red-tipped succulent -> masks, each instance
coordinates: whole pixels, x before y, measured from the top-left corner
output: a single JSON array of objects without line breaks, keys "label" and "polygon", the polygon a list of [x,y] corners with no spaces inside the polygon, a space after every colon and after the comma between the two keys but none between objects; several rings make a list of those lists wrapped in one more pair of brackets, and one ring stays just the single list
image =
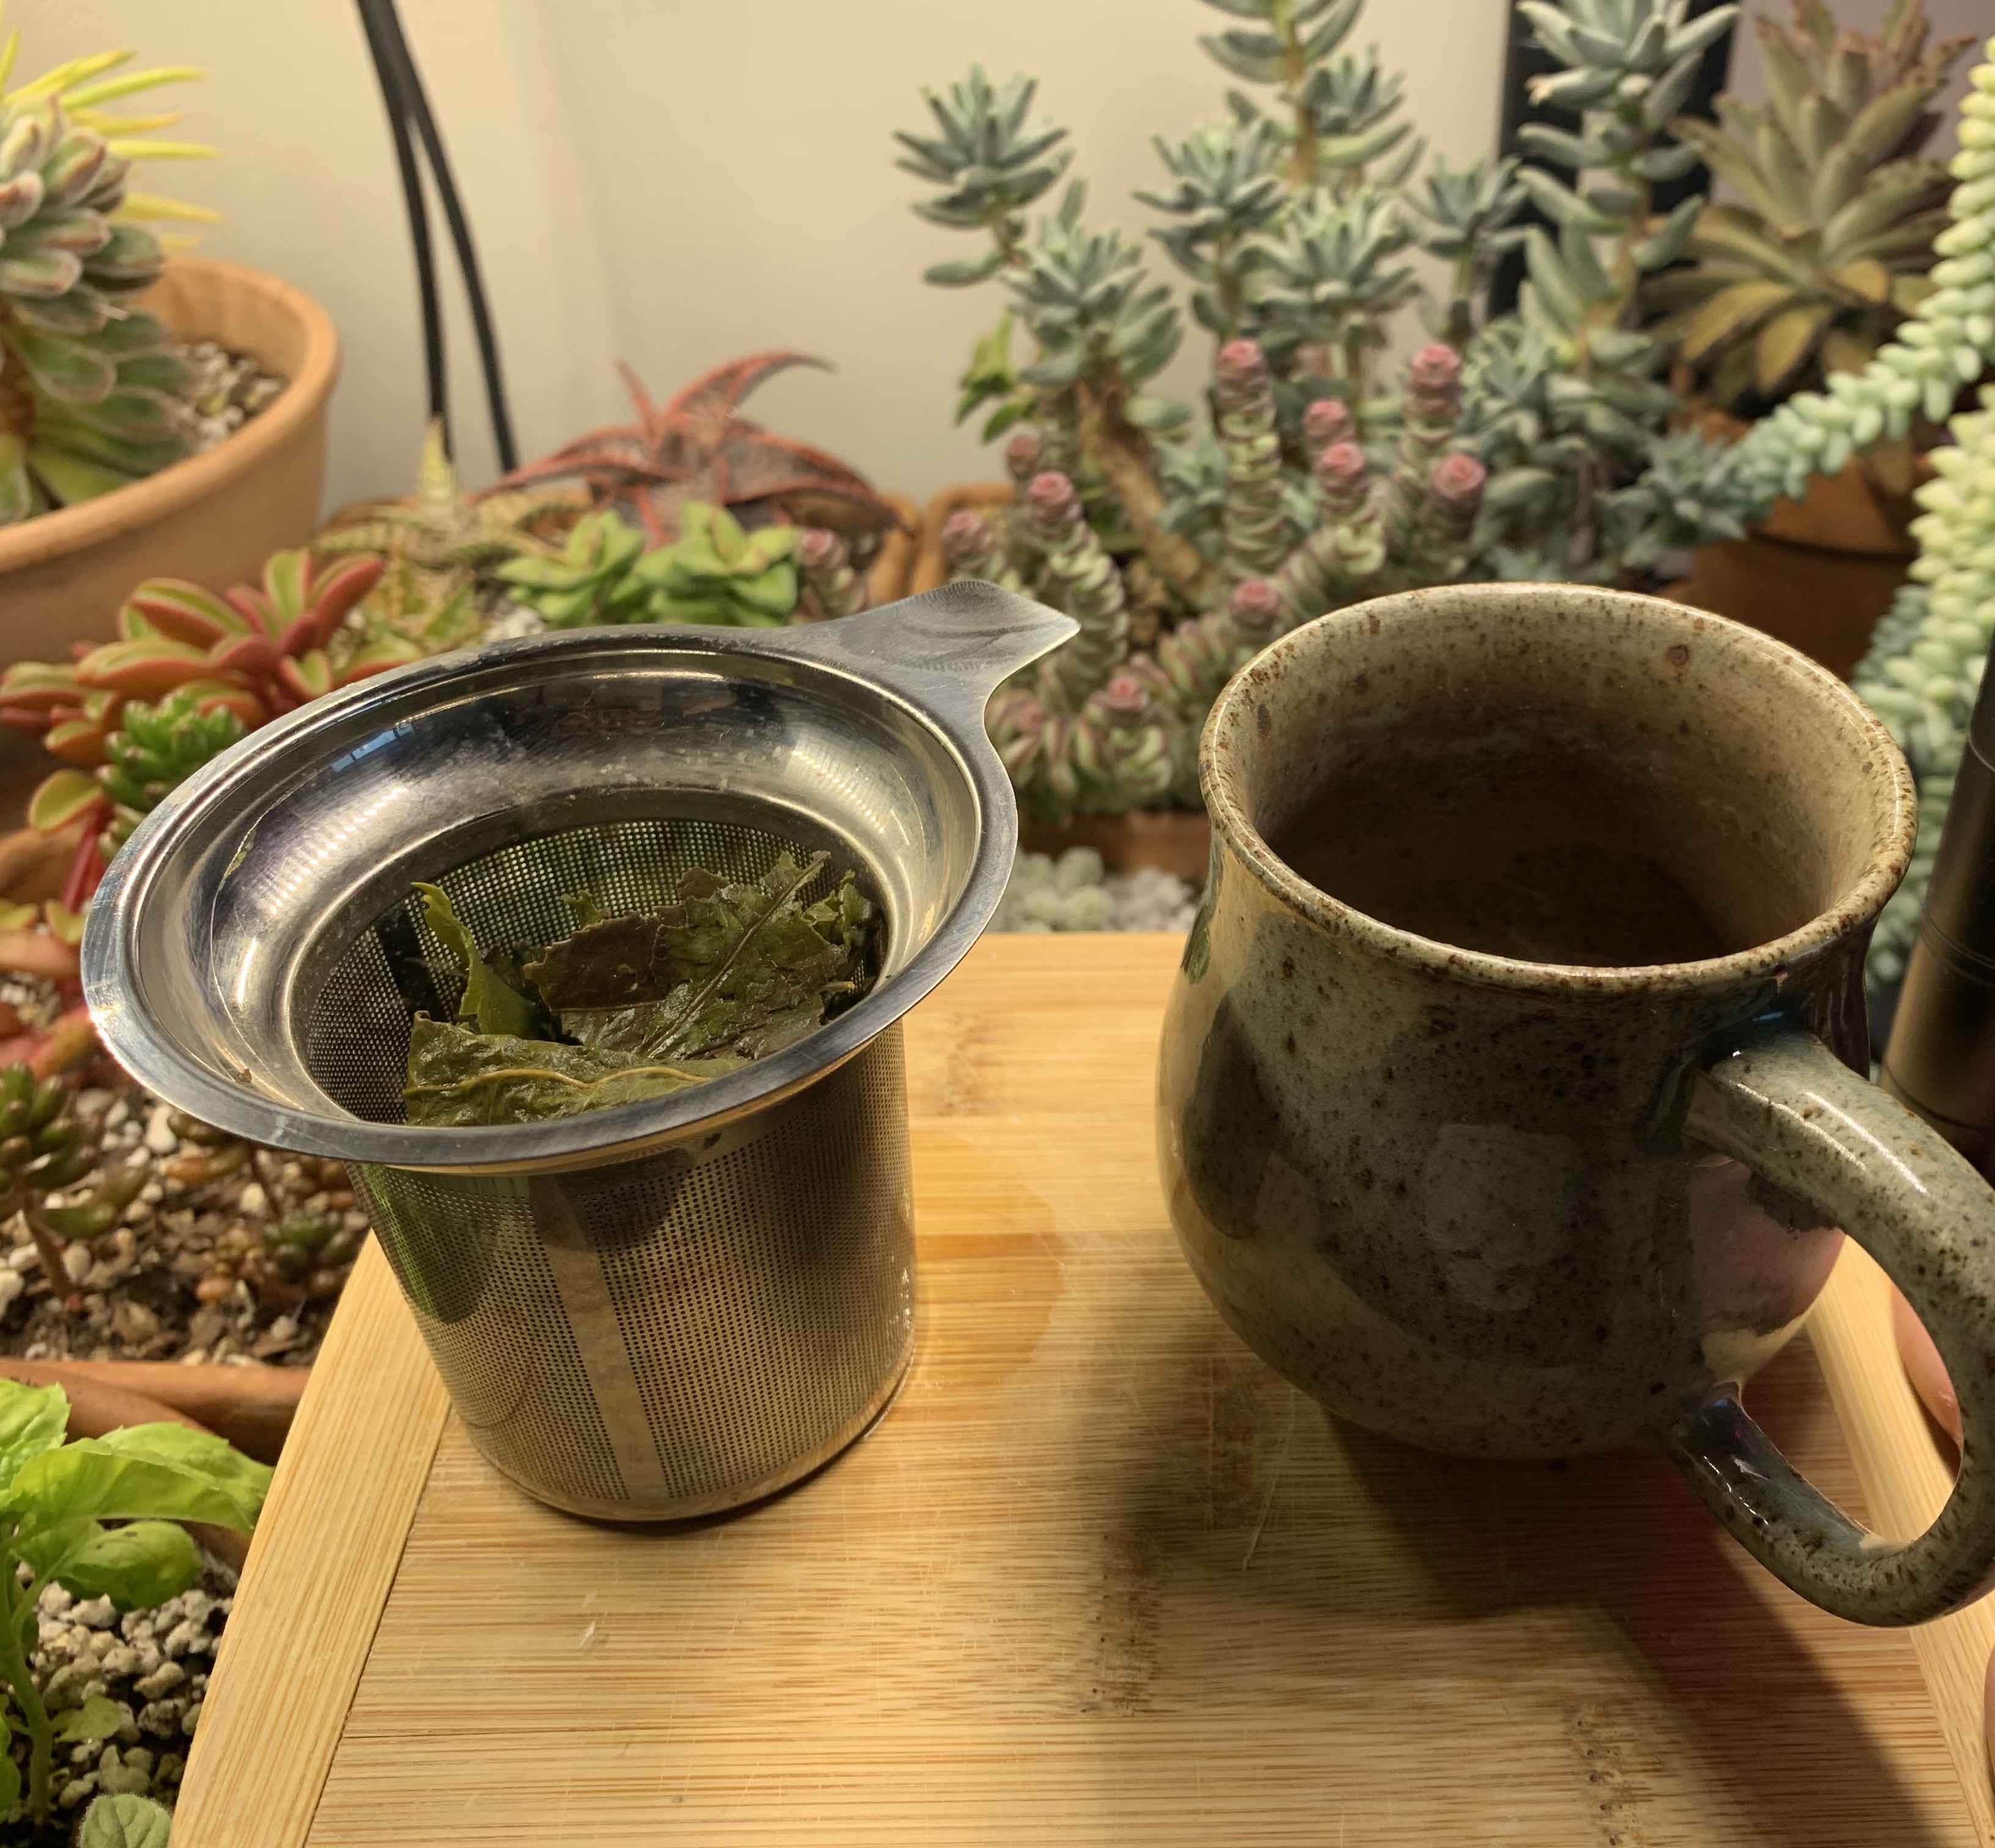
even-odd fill
[{"label": "red-tipped succulent", "polygon": [[382,561],[367,556],[345,561],[320,574],[301,549],[275,554],[267,563],[260,587],[239,586],[220,595],[178,579],[151,579],[140,585],[119,612],[118,639],[86,651],[72,664],[18,662],[0,678],[0,722],[43,734],[46,748],[61,762],[88,770],[104,763],[106,740],[118,725],[125,702],[188,693],[201,711],[230,711],[251,729],[324,692],[415,658],[421,650],[397,637],[377,638],[345,653],[329,646],[345,619],[380,578]]}]

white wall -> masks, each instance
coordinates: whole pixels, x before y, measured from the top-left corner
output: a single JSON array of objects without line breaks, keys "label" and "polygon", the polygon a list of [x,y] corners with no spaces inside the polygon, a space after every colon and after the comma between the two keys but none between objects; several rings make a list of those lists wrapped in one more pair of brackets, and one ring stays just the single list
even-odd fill
[{"label": "white wall", "polygon": [[[1068,126],[1099,218],[1140,233],[1152,216],[1128,195],[1159,177],[1148,138],[1220,115],[1228,79],[1194,43],[1226,19],[1192,0],[400,0],[481,244],[524,453],[533,454],[620,410],[613,361],[627,356],[661,394],[716,361],[764,347],[794,347],[833,360],[836,375],[792,374],[771,382],[754,408],[763,421],[840,451],[884,485],[915,495],[990,471],[972,434],[951,426],[954,382],[972,339],[996,317],[994,293],[936,291],[919,281],[925,263],[974,250],[974,239],[922,225],[906,210],[919,183],[893,169],[889,130],[920,122],[919,86],[946,84],[978,59],[998,77],[1024,69],[1042,76],[1040,107]],[[342,0],[16,0],[26,71],[108,44],[135,45],[146,63],[194,62],[211,74],[183,91],[186,133],[222,146],[223,161],[151,173],[149,187],[202,199],[226,213],[202,248],[280,273],[328,306],[346,343],[346,372],[335,407],[331,501],[404,487],[424,414],[420,339],[411,262],[386,133],[353,6]],[[1506,0],[1375,0],[1353,41],[1378,40],[1388,65],[1408,72],[1411,111],[1434,144],[1461,160],[1494,146]],[[490,471],[467,324],[452,327],[453,393],[461,452],[475,478]],[[1197,377],[1204,356],[1186,355],[1181,383]]]}]

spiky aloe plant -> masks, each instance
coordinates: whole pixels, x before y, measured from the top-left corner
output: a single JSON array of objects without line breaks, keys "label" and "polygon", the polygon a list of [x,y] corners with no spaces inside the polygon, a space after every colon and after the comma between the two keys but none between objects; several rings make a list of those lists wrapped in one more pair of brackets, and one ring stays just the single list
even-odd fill
[{"label": "spiky aloe plant", "polygon": [[[984,254],[929,271],[944,286],[992,282],[1008,295],[1007,320],[975,355],[961,408],[998,407],[987,429],[1018,418],[1005,458],[1020,498],[1011,509],[959,518],[943,538],[953,571],[1018,585],[1073,614],[1083,635],[991,707],[991,725],[1028,806],[1046,815],[1195,799],[1190,747],[1211,698],[1254,647],[1294,623],[1379,591],[1489,574],[1622,582],[1656,570],[1673,549],[1743,533],[1763,483],[1705,437],[1670,430],[1677,399],[1660,376],[1664,347],[1640,325],[1640,285],[1681,255],[1698,207],[1653,212],[1651,190],[1699,158],[1669,134],[1705,50],[1736,14],[1729,5],[1691,19],[1688,0],[1529,0],[1523,11],[1561,68],[1545,87],[1578,114],[1574,130],[1533,135],[1537,166],[1430,166],[1402,112],[1402,87],[1372,53],[1347,50],[1361,0],[1209,0],[1234,22],[1203,43],[1253,94],[1231,93],[1226,119],[1157,146],[1170,183],[1142,197],[1166,218],[1157,241],[1190,282],[1191,317],[1215,339],[1203,418],[1155,391],[1183,331],[1171,293],[1119,234],[1091,229],[1077,183],[1036,224],[1029,216],[1065,175],[1064,131],[1035,118],[1030,80],[994,85],[981,74],[926,98],[937,132],[900,135],[905,166],[936,190],[915,208],[933,223],[984,237]],[[1476,304],[1492,262],[1522,239],[1530,273],[1518,314],[1480,326]],[[1416,308],[1446,334],[1396,378],[1380,364],[1396,318]],[[1525,231],[1513,222],[1526,197],[1545,207],[1557,230]],[[1430,299],[1416,265],[1422,252],[1445,264],[1446,288]],[[1015,331],[1034,350],[1011,358]]]},{"label": "spiky aloe plant", "polygon": [[1969,36],[1931,45],[1921,0],[1896,0],[1879,36],[1842,29],[1822,0],[1794,0],[1791,24],[1757,19],[1770,101],[1763,109],[1728,96],[1719,101],[1719,124],[1679,117],[1671,129],[1701,153],[1729,197],[1704,211],[1685,247],[1688,265],[1646,283],[1645,301],[1668,314],[1662,326],[1701,393],[1748,417],[1794,389],[1818,389],[1832,373],[1859,371],[1930,290],[1934,239],[1946,225],[1947,170],[1922,152],[1942,120],[1933,103],[1974,41]]},{"label": "spiky aloe plant", "polygon": [[[196,207],[128,191],[128,178],[136,159],[207,156],[204,146],[157,139],[151,131],[173,124],[176,116],[115,118],[101,105],[199,74],[184,67],[120,72],[129,51],[77,58],[0,96],[0,524],[108,492],[180,459],[189,450],[184,399],[191,376],[158,320],[131,307],[131,299],[156,280],[165,259],[159,239],[138,218],[212,217]],[[0,50],[0,84],[14,66],[20,41],[13,32]]]}]

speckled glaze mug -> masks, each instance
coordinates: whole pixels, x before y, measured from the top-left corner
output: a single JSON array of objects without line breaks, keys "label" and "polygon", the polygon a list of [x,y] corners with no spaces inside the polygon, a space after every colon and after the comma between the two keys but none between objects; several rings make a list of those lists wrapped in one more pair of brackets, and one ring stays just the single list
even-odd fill
[{"label": "speckled glaze mug", "polygon": [[[1339,1415],[1412,1443],[1467,1456],[1546,1458],[1655,1442],[1675,1459],[1731,1532],[1796,1592],[1842,1617],[1874,1624],[1922,1622],[1972,1600],[1995,1581],[1995,1194],[1938,1137],[1870,1083],[1861,965],[1873,923],[1906,869],[1915,825],[1911,780],[1887,734],[1843,684],[1799,654],[1757,632],[1656,598],[1558,586],[1479,585],[1407,593],[1346,609],[1284,636],[1232,681],[1204,733],[1201,777],[1214,834],[1210,882],[1169,1007],[1160,1064],[1160,1158],[1175,1228],[1194,1270],[1227,1322],[1269,1363]],[[1666,815],[1671,873],[1743,947],[1697,961],[1609,967],[1530,962],[1453,946],[1379,921],[1304,881],[1272,849],[1351,753],[1380,763],[1423,736],[1494,735],[1521,718],[1589,739]],[[1953,1497],[1927,1534],[1901,1546],[1865,1531],[1800,1478],[1741,1406],[1741,1385],[1792,1335],[1839,1254],[1841,1227],[1875,1256],[1920,1311],[1959,1387],[1966,1440]]]}]

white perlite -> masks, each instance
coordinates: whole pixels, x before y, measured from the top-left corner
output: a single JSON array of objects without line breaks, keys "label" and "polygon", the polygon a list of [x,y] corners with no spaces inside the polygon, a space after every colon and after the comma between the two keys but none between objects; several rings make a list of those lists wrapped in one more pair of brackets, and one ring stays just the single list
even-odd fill
[{"label": "white perlite", "polygon": [[[153,1610],[119,1615],[106,1599],[78,1600],[57,1586],[43,1591],[38,1607],[38,1640],[32,1666],[51,1715],[57,1717],[93,1699],[108,1699],[122,1717],[113,1737],[57,1747],[57,1802],[64,1811],[78,1810],[99,1794],[150,1795],[169,1800],[184,1770],[186,1750],[197,1722],[215,1652],[232,1602],[233,1577],[222,1568],[211,1568],[201,1585]],[[17,1730],[10,1747],[25,1775],[27,1736]]]}]

